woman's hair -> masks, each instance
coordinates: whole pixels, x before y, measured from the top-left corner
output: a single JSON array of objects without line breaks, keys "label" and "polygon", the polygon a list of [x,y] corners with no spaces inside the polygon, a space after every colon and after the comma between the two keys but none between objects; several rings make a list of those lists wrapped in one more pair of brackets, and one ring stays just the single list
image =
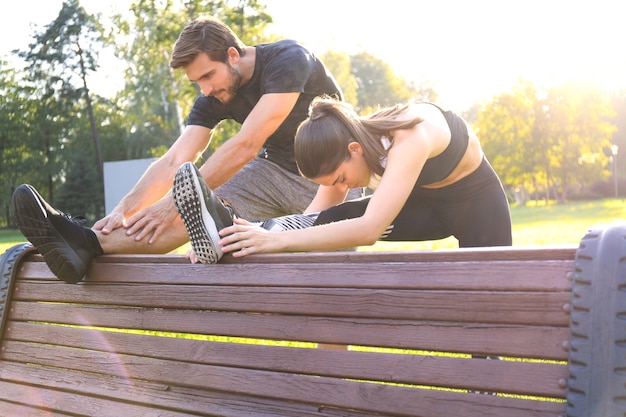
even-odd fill
[{"label": "woman's hair", "polygon": [[349,104],[329,98],[317,98],[312,102],[309,118],[302,122],[296,133],[295,144],[295,156],[300,172],[304,177],[312,179],[327,175],[336,170],[342,162],[350,158],[348,146],[349,142],[357,142],[361,144],[366,162],[371,171],[377,175],[382,175],[384,168],[381,164],[381,160],[386,157],[387,151],[383,145],[381,138],[386,135],[391,141],[390,132],[397,129],[408,129],[421,122],[420,118],[403,118],[409,105],[405,104],[381,109],[367,116],[359,116]]},{"label": "woman's hair", "polygon": [[229,27],[216,19],[211,17],[202,17],[194,20],[186,26],[180,34],[174,46],[170,67],[175,69],[184,67],[194,60],[199,53],[203,52],[207,54],[211,60],[226,63],[228,59],[228,48],[233,47],[243,56],[245,46]]}]

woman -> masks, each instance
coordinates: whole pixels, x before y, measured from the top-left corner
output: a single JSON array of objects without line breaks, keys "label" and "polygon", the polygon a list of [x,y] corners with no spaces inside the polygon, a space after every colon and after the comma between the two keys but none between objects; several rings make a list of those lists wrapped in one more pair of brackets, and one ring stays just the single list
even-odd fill
[{"label": "woman", "polygon": [[[328,99],[317,99],[312,103],[310,117],[299,126],[295,141],[295,156],[302,175],[321,185],[316,196],[304,214],[254,224],[235,217],[233,225],[221,227],[203,222],[205,228],[220,230],[218,239],[191,237],[193,250],[208,245],[237,257],[255,253],[332,250],[373,244],[380,239],[394,241],[417,241],[441,239],[450,236],[457,237],[460,247],[512,245],[509,205],[500,181],[485,157],[475,133],[463,119],[430,103],[414,103],[382,109],[366,117],[358,116],[348,104]],[[178,209],[188,230],[201,222],[201,213],[189,211],[188,198],[199,200],[209,197],[199,189],[183,191],[175,182],[174,194]],[[348,189],[356,187],[370,187],[374,192],[361,200],[343,202]],[[195,176],[188,166],[180,176]],[[191,261],[199,260],[194,254],[190,254]],[[271,233],[276,230],[285,230],[280,233]],[[184,194],[185,199],[175,197]],[[209,214],[216,215],[213,208]]]}]

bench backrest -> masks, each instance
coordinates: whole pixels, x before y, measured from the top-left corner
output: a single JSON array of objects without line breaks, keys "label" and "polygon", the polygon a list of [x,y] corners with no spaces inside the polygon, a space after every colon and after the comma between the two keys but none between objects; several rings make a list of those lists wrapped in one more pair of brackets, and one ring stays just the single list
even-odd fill
[{"label": "bench backrest", "polygon": [[449,416],[554,416],[564,414],[569,332],[569,306],[575,247],[548,249],[486,249],[404,253],[339,253],[254,256],[236,262],[228,258],[218,265],[191,265],[181,256],[100,256],[83,283],[71,286],[54,278],[37,253],[14,259],[17,277],[9,286],[0,355],[0,416],[82,415],[87,416]]}]

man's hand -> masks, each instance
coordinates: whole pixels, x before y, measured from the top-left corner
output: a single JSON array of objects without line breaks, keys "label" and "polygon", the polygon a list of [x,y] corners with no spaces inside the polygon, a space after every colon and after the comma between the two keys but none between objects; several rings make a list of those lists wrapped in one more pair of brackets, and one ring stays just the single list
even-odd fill
[{"label": "man's hand", "polygon": [[126,227],[126,222],[124,217],[121,213],[113,212],[99,220],[91,227],[95,230],[101,231],[105,235],[110,233],[117,228]]},{"label": "man's hand", "polygon": [[139,241],[150,235],[148,242],[150,244],[154,243],[161,235],[173,222],[177,218],[177,213],[170,193],[167,196],[154,204],[142,210],[125,221],[126,235],[135,235],[135,240]]}]

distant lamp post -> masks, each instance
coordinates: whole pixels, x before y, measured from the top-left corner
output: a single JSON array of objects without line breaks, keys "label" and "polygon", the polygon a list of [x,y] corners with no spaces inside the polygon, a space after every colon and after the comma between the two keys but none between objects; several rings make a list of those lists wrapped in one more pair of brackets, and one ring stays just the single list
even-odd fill
[{"label": "distant lamp post", "polygon": [[611,150],[611,156],[613,168],[614,186],[615,199],[616,198],[618,198],[618,188],[617,167],[617,156],[619,148],[618,145],[613,144],[610,148]]}]

